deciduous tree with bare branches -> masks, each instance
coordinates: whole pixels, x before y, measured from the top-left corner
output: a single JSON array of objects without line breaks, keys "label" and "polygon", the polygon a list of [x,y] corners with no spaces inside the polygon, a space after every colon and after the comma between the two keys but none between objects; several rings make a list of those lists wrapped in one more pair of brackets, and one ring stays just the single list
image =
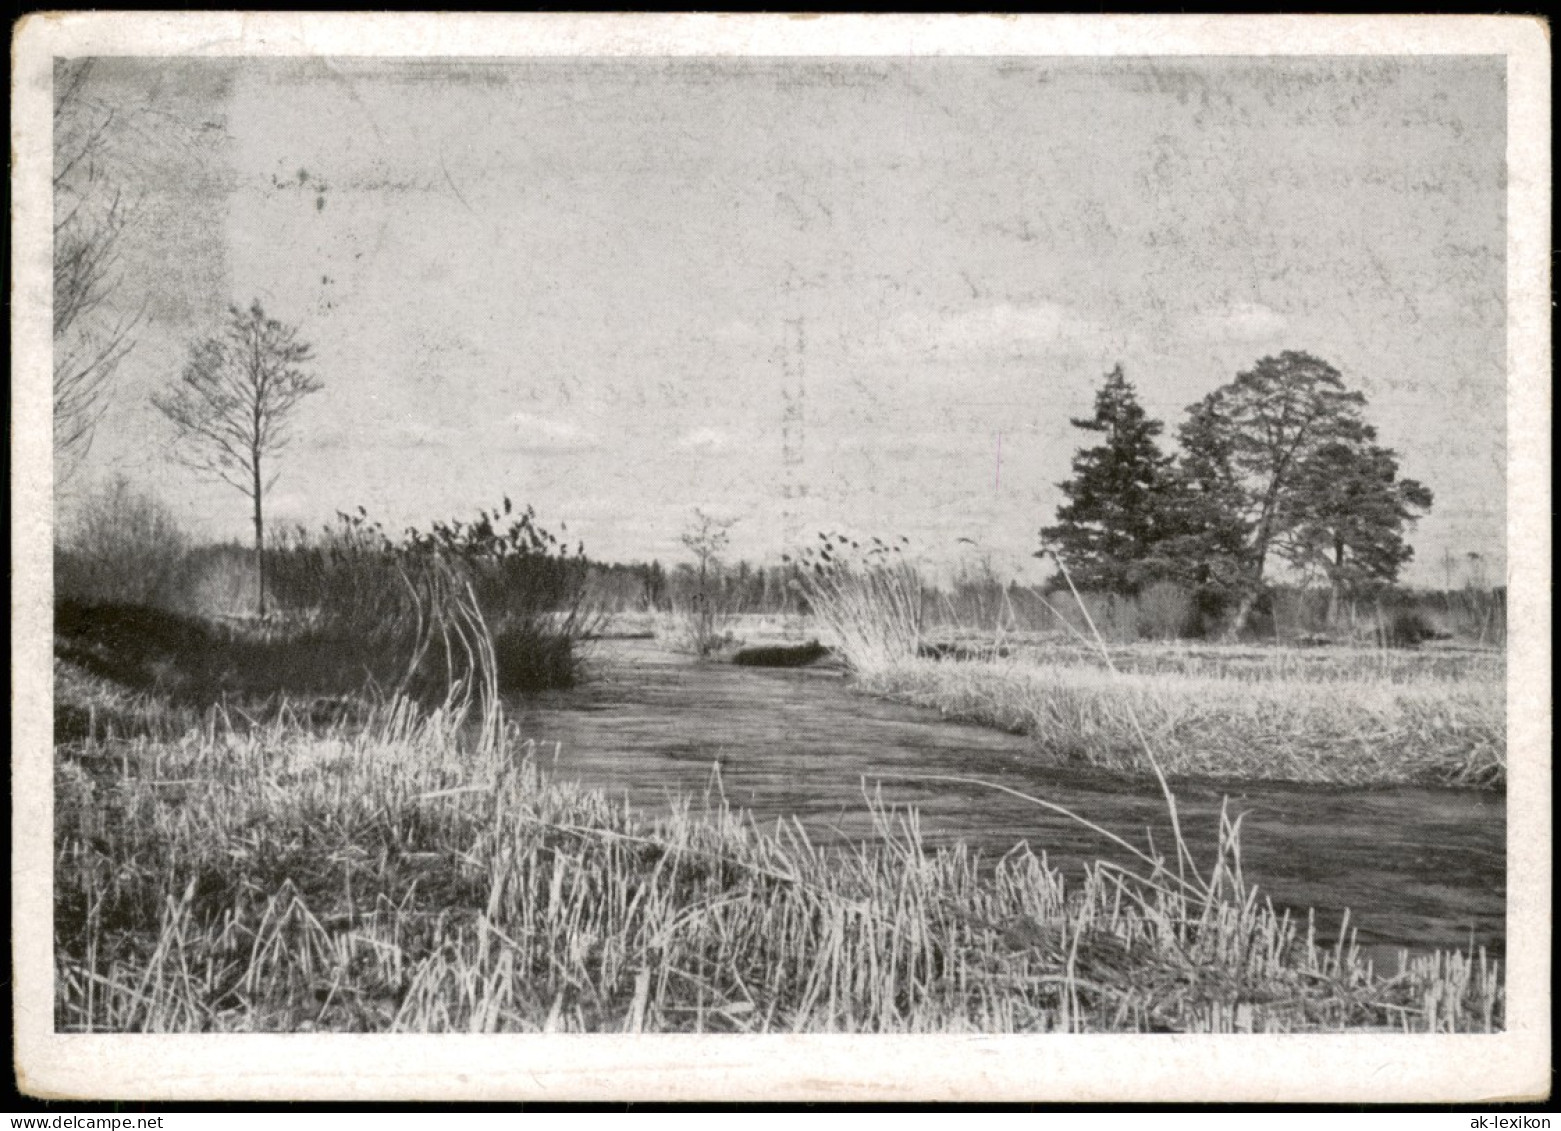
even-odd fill
[{"label": "deciduous tree with bare branches", "polygon": [[265,479],[265,467],[287,446],[290,420],[303,399],[324,386],[302,367],[313,360],[312,346],[298,340],[296,329],[268,317],[257,300],[246,311],[232,306],[226,332],[197,342],[181,375],[168,392],[153,396],[153,403],[176,429],[175,458],[189,468],[235,487],[252,501],[258,614],[266,614],[263,499],[276,478]]},{"label": "deciduous tree with bare branches", "polygon": [[56,67],[53,118],[54,139],[53,376],[53,413],[56,460],[61,479],[69,478],[86,455],[104,407],[106,387],[118,366],[134,345],[133,334],[142,312],[119,307],[112,301],[120,285],[119,264],[122,238],[136,211],[110,173],[105,154],[117,112],[111,107],[100,106],[86,95],[93,60],[61,60]]}]

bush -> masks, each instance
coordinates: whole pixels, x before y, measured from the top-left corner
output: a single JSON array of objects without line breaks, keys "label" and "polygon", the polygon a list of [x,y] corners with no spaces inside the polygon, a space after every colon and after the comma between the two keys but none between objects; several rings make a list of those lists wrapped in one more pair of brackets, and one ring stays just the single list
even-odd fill
[{"label": "bush", "polygon": [[584,604],[589,567],[582,550],[573,553],[537,524],[531,507],[516,513],[506,499],[502,509],[480,511],[475,522],[434,523],[427,531],[411,530],[396,541],[362,511],[338,515],[338,522],[318,536],[297,529],[278,539],[268,557],[268,573],[277,605],[293,619],[336,635],[388,641],[406,669],[433,690],[474,674],[466,645],[452,638],[478,631],[466,612],[476,615],[491,638],[497,683],[501,690],[522,691],[572,686],[577,676],[577,644],[590,633],[594,623]]},{"label": "bush", "polygon": [[1131,644],[1139,638],[1138,601],[1132,596],[1108,592],[1081,592],[1076,602],[1070,591],[1064,589],[1047,594],[1057,615],[1065,627],[1080,636],[1090,637],[1092,627],[1106,642],[1114,644]]},{"label": "bush", "polygon": [[819,544],[804,551],[801,557],[800,587],[828,645],[857,675],[881,670],[916,656],[924,639],[926,590],[915,567],[903,558],[900,546],[872,538],[866,546],[843,535],[819,533]]},{"label": "bush", "polygon": [[741,644],[731,627],[736,615],[718,595],[712,597],[697,593],[687,600],[674,600],[654,614],[652,630],[658,642],[667,648],[701,657],[709,657]]},{"label": "bush", "polygon": [[1196,618],[1192,596],[1182,587],[1167,581],[1159,581],[1148,586],[1138,595],[1137,626],[1138,634],[1148,639],[1165,640],[1176,639],[1192,635],[1196,628]]},{"label": "bush", "polygon": [[178,600],[190,544],[171,511],[155,497],[132,486],[127,479],[120,475],[87,497],[71,525],[55,538],[55,599],[87,603],[156,606],[167,606]]},{"label": "bush", "polygon": [[1415,647],[1427,640],[1434,639],[1440,634],[1424,615],[1414,609],[1396,609],[1385,618],[1383,632],[1383,642],[1390,647]]}]

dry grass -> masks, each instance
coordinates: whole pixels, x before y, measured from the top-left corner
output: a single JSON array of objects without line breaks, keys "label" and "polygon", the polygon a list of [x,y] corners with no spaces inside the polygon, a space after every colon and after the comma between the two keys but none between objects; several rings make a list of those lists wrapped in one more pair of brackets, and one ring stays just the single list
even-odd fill
[{"label": "dry grass", "polygon": [[[822,849],[792,824],[764,830],[718,804],[686,802],[672,817],[652,820],[594,793],[547,780],[517,735],[465,725],[457,712],[418,713],[401,702],[376,709],[365,724],[314,726],[286,713],[269,723],[238,725],[217,713],[151,736],[90,735],[57,746],[56,867],[56,1020],[60,1031],[1122,1031],[1489,1030],[1502,1025],[1501,971],[1482,956],[1430,955],[1390,975],[1374,972],[1347,947],[1321,947],[1241,883],[1239,823],[1227,823],[1218,860],[1167,865],[1140,854],[1137,875],[1102,863],[1075,887],[1026,850],[984,864],[964,850],[924,851],[913,818],[879,811],[874,842],[854,849]],[[88,695],[93,687],[72,675],[61,692]]]},{"label": "dry grass", "polygon": [[1291,781],[1350,785],[1408,783],[1499,788],[1506,780],[1505,669],[1500,656],[1488,652],[1426,653],[1368,649],[1286,649],[1166,644],[1108,648],[1084,597],[1072,594],[1083,629],[1067,641],[943,627],[941,656],[927,657],[919,608],[908,597],[920,588],[909,566],[860,568],[837,565],[810,580],[807,594],[822,628],[866,692],[937,709],[946,716],[1033,737],[1039,754],[1058,763],[1082,764],[1131,775]]},{"label": "dry grass", "polygon": [[925,592],[918,573],[911,563],[873,551],[847,559],[839,550],[833,558],[815,558],[802,573],[802,588],[813,614],[820,641],[840,656],[851,670],[864,676],[888,671],[917,655],[923,642],[926,617]]},{"label": "dry grass", "polygon": [[[1024,847],[988,864],[964,849],[924,850],[914,817],[874,808],[875,838],[854,848],[820,848],[794,822],[766,830],[708,798],[653,821],[596,793],[549,781],[498,713],[491,642],[478,616],[469,637],[475,685],[459,681],[444,709],[424,713],[397,699],[354,721],[318,726],[284,707],[268,724],[209,713],[197,723],[105,695],[105,706],[148,731],[125,737],[93,724],[56,746],[56,1024],[62,1031],[974,1031],[1491,1031],[1503,1025],[1502,972],[1483,955],[1426,955],[1381,975],[1345,944],[1322,948],[1242,880],[1240,822],[1223,819],[1214,860],[1195,861],[1182,838],[1164,768],[1177,769],[1177,729],[1200,716],[1174,705],[1218,687],[1235,691],[1213,717],[1227,720],[1237,699],[1268,704],[1239,717],[1270,728],[1293,710],[1294,684],[1264,699],[1261,683],[1164,673],[1135,677],[1078,666],[1051,675],[1076,681],[1067,695],[1050,686],[1035,700],[1034,666],[915,662],[898,630],[918,625],[871,576],[832,595],[853,669],[891,693],[961,694],[994,719],[1024,703],[1049,704],[1058,729],[1104,751],[1125,725],[1164,791],[1176,836],[1170,863],[1069,812],[1138,866],[1099,862],[1075,888]],[[60,694],[90,697],[95,687],[67,670]],[[1310,684],[1336,715],[1340,684]],[[899,619],[874,628],[875,607]]]},{"label": "dry grass", "polygon": [[1031,736],[1045,757],[1132,774],[1150,773],[1137,727],[1141,726],[1167,775],[1347,784],[1406,783],[1501,787],[1506,777],[1505,686],[1499,679],[1411,678],[1313,670],[1300,679],[1282,663],[1267,674],[1259,665],[1242,665],[1237,674],[1201,674],[1167,670],[1118,672],[1078,663],[1017,658],[1008,661],[950,662],[911,659],[863,677],[862,687],[870,692],[940,710],[944,715]]}]

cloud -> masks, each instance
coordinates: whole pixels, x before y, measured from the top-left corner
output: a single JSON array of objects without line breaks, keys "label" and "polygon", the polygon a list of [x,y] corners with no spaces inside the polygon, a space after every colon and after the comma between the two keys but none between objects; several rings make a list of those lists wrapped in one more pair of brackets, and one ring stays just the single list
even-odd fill
[{"label": "cloud", "polygon": [[510,446],[532,451],[562,452],[586,450],[598,446],[599,440],[594,434],[572,422],[550,419],[518,411],[505,419],[505,427],[519,442]]},{"label": "cloud", "polygon": [[722,430],[710,427],[703,427],[684,432],[673,444],[678,450],[687,451],[719,452],[729,449],[732,443],[730,436]]},{"label": "cloud", "polygon": [[400,449],[464,449],[551,452],[580,451],[600,446],[596,435],[574,423],[517,412],[508,417],[475,424],[447,423],[414,419],[400,419],[350,428],[331,428],[312,431],[303,437],[311,447],[322,450],[361,447]]},{"label": "cloud", "polygon": [[448,425],[413,421],[402,421],[391,424],[378,433],[368,433],[364,438],[377,440],[380,445],[398,448],[445,447],[458,441],[460,434],[458,430]]},{"label": "cloud", "polygon": [[1265,340],[1279,335],[1287,328],[1288,322],[1282,314],[1260,303],[1242,302],[1202,310],[1191,318],[1190,329],[1192,334],[1199,339],[1224,342],[1248,342]]},{"label": "cloud", "polygon": [[1066,353],[1100,344],[1107,337],[1105,327],[1066,304],[1045,301],[1019,304],[1005,301],[993,305],[956,312],[942,311],[917,316],[908,314],[896,318],[886,333],[886,346],[899,351],[947,356],[1038,354]]}]

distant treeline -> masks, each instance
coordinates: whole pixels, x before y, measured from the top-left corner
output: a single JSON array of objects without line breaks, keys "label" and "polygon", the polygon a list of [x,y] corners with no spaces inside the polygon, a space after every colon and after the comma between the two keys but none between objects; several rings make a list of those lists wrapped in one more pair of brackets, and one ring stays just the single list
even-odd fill
[{"label": "distant treeline", "polygon": [[[695,561],[604,563],[556,542],[524,512],[494,514],[471,524],[438,525],[398,549],[361,516],[348,516],[321,533],[277,532],[269,541],[264,564],[277,609],[285,618],[329,609],[336,620],[357,625],[405,615],[397,556],[420,544],[484,563],[470,573],[484,612],[533,646],[538,628],[561,614],[575,633],[587,617],[666,612],[698,606],[715,607],[724,615],[805,615],[810,612],[799,560],[770,564],[707,561],[703,578]],[[161,504],[120,481],[96,495],[55,545],[56,598],[87,604],[140,605],[192,617],[247,619],[256,611],[253,550],[240,544],[194,545]],[[1427,591],[1384,585],[1345,599],[1327,587],[1271,585],[1255,603],[1248,628],[1251,636],[1294,641],[1355,640],[1403,643],[1445,637],[1499,646],[1505,641],[1506,593],[1471,574],[1465,587]],[[989,632],[1066,632],[1085,629],[1082,613],[1060,577],[1038,588],[1005,581],[990,569],[975,569],[941,585],[922,584],[919,610],[928,629]],[[1114,641],[1218,636],[1229,610],[1191,587],[1163,580],[1130,594],[1085,591],[1082,600],[1097,628]]]}]

